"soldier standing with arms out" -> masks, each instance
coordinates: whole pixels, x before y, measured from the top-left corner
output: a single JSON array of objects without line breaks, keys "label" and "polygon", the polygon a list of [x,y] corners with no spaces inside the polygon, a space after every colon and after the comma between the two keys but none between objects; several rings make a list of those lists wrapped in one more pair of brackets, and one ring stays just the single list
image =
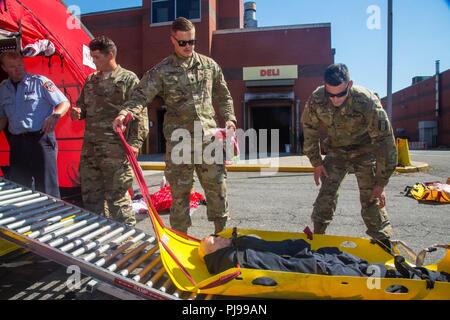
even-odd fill
[{"label": "soldier standing with arms out", "polygon": [[43,76],[29,74],[25,71],[22,57],[18,52],[8,51],[0,54],[0,65],[7,74],[9,78],[0,84],[0,131],[8,125],[8,141],[10,145],[10,168],[8,172],[8,179],[28,187],[32,187],[32,182],[34,178],[35,189],[55,197],[60,198],[60,193],[58,184],[57,163],[57,145],[54,130],[59,119],[67,112],[70,107],[68,100],[52,81]]},{"label": "soldier standing with arms out", "polygon": [[[207,212],[208,220],[214,222],[216,234],[224,229],[229,215],[226,187],[226,172],[224,163],[206,164],[203,158],[200,164],[193,159],[195,155],[186,155],[191,161],[184,161],[180,164],[175,159],[177,155],[171,151],[180,141],[172,141],[172,134],[177,129],[186,129],[190,134],[191,138],[183,142],[193,145],[194,126],[200,126],[204,136],[208,136],[210,132],[217,128],[213,102],[219,107],[220,112],[226,123],[226,129],[236,130],[236,119],[234,113],[233,102],[220,67],[215,61],[194,51],[195,43],[195,28],[191,21],[181,17],[173,22],[170,38],[175,52],[148,71],[145,75],[129,100],[113,123],[114,128],[123,127],[123,120],[130,111],[135,116],[158,95],[162,97],[167,107],[164,123],[164,133],[167,142],[166,149],[166,164],[165,175],[171,187],[173,202],[170,213],[170,221],[171,227],[179,231],[186,233],[191,224],[189,212],[189,197],[193,183],[193,176],[194,168],[205,192],[207,201]],[[202,151],[209,144],[203,140]]]},{"label": "soldier standing with arms out", "polygon": [[[134,73],[123,68],[116,63],[117,48],[111,39],[101,36],[91,41],[89,46],[94,63],[98,71],[88,76],[77,102],[78,108],[71,108],[72,119],[86,119],[84,140],[80,163],[81,188],[84,207],[90,211],[112,217],[114,219],[130,225],[136,225],[136,219],[131,204],[131,200],[127,190],[132,186],[133,175],[130,164],[127,159],[119,138],[111,127],[111,122],[120,110],[122,105],[130,96],[132,89],[139,83],[139,79]],[[126,137],[136,156],[148,133],[148,116],[145,108],[130,124],[126,133]]]},{"label": "soldier standing with arms out", "polygon": [[[324,76],[324,85],[316,89],[312,94],[307,103],[301,119],[304,132],[304,151],[314,168],[314,177],[316,185],[322,184],[313,208],[312,219],[314,226],[314,233],[324,234],[327,227],[332,220],[337,203],[339,186],[349,170],[353,168],[357,179],[360,192],[361,212],[364,221],[367,227],[367,234],[390,248],[390,239],[393,232],[385,207],[385,196],[384,189],[397,164],[397,153],[392,128],[386,113],[376,95],[367,89],[359,86],[354,86],[350,78],[347,67],[343,64],[335,64],[328,67]],[[325,141],[327,152],[325,159],[321,158],[319,143],[319,130],[321,126],[326,128],[327,134]]]}]

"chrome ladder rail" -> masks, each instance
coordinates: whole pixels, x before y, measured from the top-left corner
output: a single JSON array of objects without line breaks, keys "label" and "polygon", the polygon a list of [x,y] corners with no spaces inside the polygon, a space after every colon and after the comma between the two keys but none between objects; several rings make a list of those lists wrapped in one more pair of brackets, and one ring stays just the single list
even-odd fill
[{"label": "chrome ladder rail", "polygon": [[0,178],[0,236],[45,258],[65,266],[78,266],[83,274],[93,278],[87,285],[90,290],[97,289],[122,299],[155,299],[160,300],[175,299],[202,299],[204,295],[198,295],[179,291],[169,278],[162,265],[157,242],[153,236],[138,229],[92,213],[64,201],[19,185],[6,179]]}]

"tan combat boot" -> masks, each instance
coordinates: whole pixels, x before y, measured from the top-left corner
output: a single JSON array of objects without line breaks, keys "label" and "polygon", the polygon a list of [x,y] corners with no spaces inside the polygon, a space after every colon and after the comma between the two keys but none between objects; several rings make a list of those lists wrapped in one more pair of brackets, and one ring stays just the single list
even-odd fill
[{"label": "tan combat boot", "polygon": [[328,225],[321,223],[317,222],[313,222],[314,226],[314,230],[313,233],[316,234],[325,234],[326,229]]},{"label": "tan combat boot", "polygon": [[220,219],[214,220],[214,223],[215,229],[214,233],[217,234],[224,230],[226,225],[227,219],[228,218],[223,218],[225,219]]}]

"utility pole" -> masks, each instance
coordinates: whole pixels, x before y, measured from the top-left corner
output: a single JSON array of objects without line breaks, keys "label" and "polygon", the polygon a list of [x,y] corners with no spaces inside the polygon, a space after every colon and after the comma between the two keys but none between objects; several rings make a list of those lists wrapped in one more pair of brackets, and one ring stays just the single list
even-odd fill
[{"label": "utility pole", "polygon": [[393,49],[393,0],[388,0],[388,32],[387,36],[388,40],[387,66],[387,111],[388,117],[392,124],[392,102],[393,104],[392,97],[392,67],[393,53],[392,55]]}]

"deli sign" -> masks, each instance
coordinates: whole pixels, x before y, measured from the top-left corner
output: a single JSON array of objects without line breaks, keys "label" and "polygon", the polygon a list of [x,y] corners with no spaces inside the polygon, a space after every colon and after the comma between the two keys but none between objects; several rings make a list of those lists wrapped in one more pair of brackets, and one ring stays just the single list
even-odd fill
[{"label": "deli sign", "polygon": [[297,65],[285,65],[281,66],[272,66],[250,67],[243,67],[243,81],[258,80],[263,80],[286,79],[298,79],[298,70]]}]

